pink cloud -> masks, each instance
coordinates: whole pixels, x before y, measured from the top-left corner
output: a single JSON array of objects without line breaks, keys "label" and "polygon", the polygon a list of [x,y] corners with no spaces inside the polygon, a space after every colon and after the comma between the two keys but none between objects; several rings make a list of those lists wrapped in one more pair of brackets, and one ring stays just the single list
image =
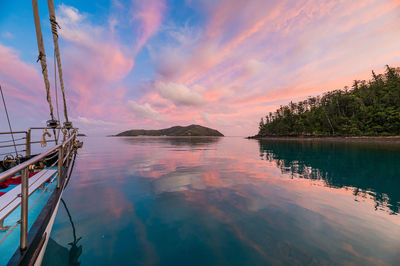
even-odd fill
[{"label": "pink cloud", "polygon": [[15,92],[14,97],[29,98],[29,96],[24,96],[24,94],[30,94],[32,93],[36,95],[38,94],[34,88],[35,85],[39,85],[41,81],[41,77],[40,74],[35,67],[24,62],[20,59],[18,54],[13,48],[5,46],[0,44],[0,74],[3,80],[9,83],[13,83],[17,87],[25,89],[29,91],[17,90],[15,87]]},{"label": "pink cloud", "polygon": [[161,122],[165,121],[165,118],[161,116],[159,112],[153,109],[148,103],[140,104],[132,100],[129,100],[128,103],[130,108],[134,114],[138,119],[142,119]]},{"label": "pink cloud", "polygon": [[[116,32],[116,22],[122,23],[114,18],[111,13],[108,25],[94,24],[90,14],[83,13],[73,7],[62,4],[57,9],[57,20],[61,27],[59,33],[62,50],[61,55],[70,117],[79,126],[87,128],[94,127],[111,127],[121,122],[132,123],[135,119],[126,95],[127,89],[123,82],[133,68],[135,57],[150,37],[155,34],[160,26],[165,6],[164,1],[132,1],[131,15],[133,19],[132,27],[137,28],[138,38],[135,48],[128,44],[123,44],[118,38],[118,32]],[[32,87],[43,87],[42,78],[37,68],[20,60],[16,51],[6,46],[0,46],[0,72],[3,86],[7,85],[7,90],[12,94],[11,101],[19,104],[22,100],[26,102],[38,99],[46,99]],[[42,104],[42,108],[45,112],[46,105]],[[48,64],[52,63],[48,55]],[[50,80],[51,86],[54,86],[53,81]],[[51,80],[53,74],[49,73]]]},{"label": "pink cloud", "polygon": [[182,105],[195,106],[204,105],[205,101],[202,95],[195,91],[195,88],[189,88],[181,84],[169,82],[167,83],[159,81],[154,84],[159,93],[162,97],[170,100],[176,105]]},{"label": "pink cloud", "polygon": [[[210,115],[208,121],[214,123],[213,126],[223,129],[239,125],[241,134],[253,134],[257,129],[258,116],[263,116],[274,108],[291,100],[317,94],[332,89],[339,89],[351,84],[353,79],[368,79],[371,69],[382,70],[385,64],[397,65],[400,61],[398,55],[400,51],[397,45],[400,41],[400,29],[395,27],[400,1],[380,1],[374,0],[349,2],[345,1],[302,1],[298,2],[286,1],[237,1],[207,2],[205,7],[207,19],[203,30],[198,30],[194,27],[176,28],[175,33],[180,35],[171,45],[167,43],[153,48],[157,53],[152,54],[159,75],[156,80],[181,84],[187,87],[200,86],[207,89],[200,92],[209,104],[189,109],[183,106],[166,110],[169,120],[187,121],[191,120],[202,121],[201,113],[206,110]],[[225,126],[219,122],[225,120]],[[249,126],[254,127],[250,133]],[[170,32],[171,38],[176,37]]]},{"label": "pink cloud", "polygon": [[152,35],[156,33],[161,24],[164,10],[166,6],[164,0],[147,0],[149,1],[132,0],[131,14],[132,14],[133,21],[138,23],[137,32],[139,36],[134,52],[135,55],[140,51],[143,46]]},{"label": "pink cloud", "polygon": [[61,26],[60,35],[62,39],[66,44],[63,50],[66,79],[69,85],[71,101],[74,108],[72,114],[107,122],[120,122],[131,123],[136,119],[132,112],[131,104],[126,99],[127,87],[123,85],[123,81],[133,69],[135,57],[147,41],[157,30],[160,26],[165,5],[163,1],[132,1],[132,8],[130,12],[134,22],[132,26],[138,29],[138,37],[136,45],[132,50],[131,45],[123,44],[118,40],[115,28],[117,20],[111,18],[107,26],[96,25],[90,22],[88,15],[80,12],[75,8],[61,4],[58,10],[58,21]]},{"label": "pink cloud", "polygon": [[[45,98],[45,90],[42,76],[38,69],[32,65],[26,63],[20,59],[19,55],[15,49],[0,44],[0,80],[3,91],[11,117],[17,118],[25,116],[28,113],[33,114],[31,120],[38,122],[48,117],[47,109],[48,110],[47,104]],[[2,122],[0,126],[5,126]],[[21,127],[20,129],[25,129]]]},{"label": "pink cloud", "polygon": [[60,34],[61,38],[66,44],[63,48],[62,52],[66,84],[71,107],[71,116],[77,116],[88,117],[95,120],[115,121],[114,116],[122,117],[129,112],[123,108],[126,88],[119,83],[130,73],[134,65],[134,59],[127,47],[112,38],[113,34],[109,28],[91,24],[87,18],[87,15],[81,13],[76,9],[72,7],[61,5],[58,10],[58,20],[61,27]]},{"label": "pink cloud", "polygon": [[[245,135],[256,133],[258,118],[293,99],[299,99],[351,84],[353,79],[366,79],[373,68],[381,73],[385,64],[398,65],[400,61],[400,30],[399,25],[400,0],[364,0],[346,1],[342,0],[260,1],[225,0],[217,1],[185,2],[203,14],[201,21],[172,21],[167,12],[169,8],[164,0],[152,0],[146,1],[132,0],[129,7],[118,5],[119,14],[110,14],[105,26],[92,21],[91,16],[65,4],[58,7],[57,14],[61,27],[60,36],[67,94],[71,116],[81,123],[104,125],[119,124],[140,126],[146,128],[168,126],[174,124],[205,123],[222,131]],[[22,92],[31,91],[37,98],[44,99],[44,91],[39,68],[21,61],[16,51],[6,46],[0,46],[0,76],[11,92],[15,102],[30,101]],[[155,74],[146,71],[142,87],[135,69],[135,59],[145,46],[153,62],[144,62],[146,68],[153,63]],[[129,41],[119,39],[121,24],[130,26],[135,33]],[[44,100],[41,110],[47,111]]]}]

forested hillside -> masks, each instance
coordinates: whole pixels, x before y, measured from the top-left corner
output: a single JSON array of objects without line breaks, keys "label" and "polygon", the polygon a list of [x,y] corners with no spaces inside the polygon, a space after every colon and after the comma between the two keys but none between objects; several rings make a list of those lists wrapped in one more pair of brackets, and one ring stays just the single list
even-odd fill
[{"label": "forested hillside", "polygon": [[303,135],[326,136],[345,136],[349,135],[357,136],[364,135],[368,136],[387,135],[400,135],[400,68],[394,68],[387,66],[384,74],[376,74],[372,70],[372,79],[368,81],[355,80],[351,88],[346,87],[345,89],[332,91],[316,97],[310,97],[306,100],[295,103],[291,102],[288,105],[282,106],[273,113],[271,112],[261,120],[257,137],[268,136],[298,136]]}]

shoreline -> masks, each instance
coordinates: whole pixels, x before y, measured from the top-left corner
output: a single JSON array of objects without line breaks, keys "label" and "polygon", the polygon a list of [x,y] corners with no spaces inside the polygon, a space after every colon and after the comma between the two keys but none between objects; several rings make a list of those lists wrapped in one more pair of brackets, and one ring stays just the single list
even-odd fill
[{"label": "shoreline", "polygon": [[400,136],[273,136],[259,137],[253,136],[251,137],[247,137],[248,139],[263,140],[291,141],[319,141],[336,142],[369,143],[385,143],[400,144]]}]

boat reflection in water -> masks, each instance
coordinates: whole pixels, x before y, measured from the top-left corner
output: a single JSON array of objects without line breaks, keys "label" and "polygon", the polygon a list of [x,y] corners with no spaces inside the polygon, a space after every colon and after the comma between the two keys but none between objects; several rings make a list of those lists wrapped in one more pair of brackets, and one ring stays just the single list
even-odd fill
[{"label": "boat reflection in water", "polygon": [[61,201],[67,213],[72,229],[73,241],[67,244],[70,247],[65,247],[58,243],[52,238],[50,236],[48,243],[47,249],[43,260],[42,265],[56,265],[60,266],[64,265],[75,266],[82,265],[79,261],[79,257],[81,256],[83,250],[81,245],[78,245],[78,243],[81,239],[81,237],[77,238],[75,226],[72,219],[71,215],[65,202],[62,198]]}]

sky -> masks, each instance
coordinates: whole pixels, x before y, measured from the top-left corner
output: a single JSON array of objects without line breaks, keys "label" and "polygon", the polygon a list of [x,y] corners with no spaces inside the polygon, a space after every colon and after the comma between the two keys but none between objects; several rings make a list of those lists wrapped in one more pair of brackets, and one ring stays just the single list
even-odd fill
[{"label": "sky", "polygon": [[[372,69],[379,73],[383,72],[386,64],[400,66],[400,0],[225,0],[120,0],[102,1],[54,0],[59,30],[61,55],[69,116],[76,126],[89,135],[107,135],[130,129],[156,129],[179,125],[199,124],[216,129],[229,136],[245,136],[257,134],[260,118],[284,104],[352,85],[353,79],[370,79]],[[42,125],[49,119],[49,109],[45,96],[45,88],[39,62],[31,1],[0,1],[0,79],[14,130],[24,130],[28,127]],[[48,16],[47,1],[38,3],[47,58],[53,102],[56,111],[54,81],[54,48]],[[0,110],[0,132],[8,129],[3,105]],[[60,118],[63,118],[61,95],[59,90],[58,95]]]}]

